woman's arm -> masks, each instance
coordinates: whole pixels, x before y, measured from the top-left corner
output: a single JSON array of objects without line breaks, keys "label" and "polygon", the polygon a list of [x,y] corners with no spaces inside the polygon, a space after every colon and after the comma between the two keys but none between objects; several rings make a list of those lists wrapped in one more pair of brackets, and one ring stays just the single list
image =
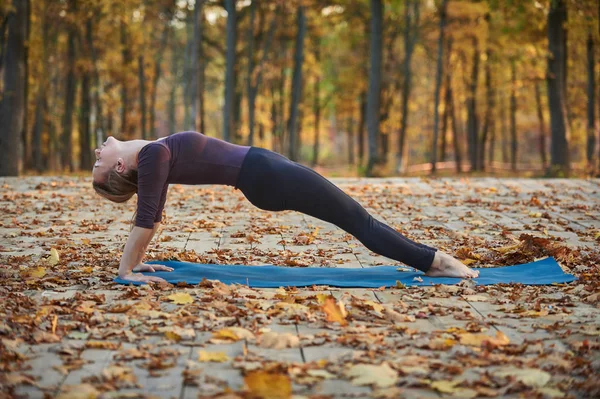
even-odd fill
[{"label": "woman's arm", "polygon": [[150,281],[161,282],[166,280],[161,278],[152,276],[145,276],[141,274],[137,274],[132,272],[135,267],[140,264],[145,254],[147,247],[158,227],[159,223],[155,223],[154,227],[151,229],[135,226],[131,232],[127,241],[119,266],[119,276],[120,278],[132,281],[142,281],[146,282]]}]

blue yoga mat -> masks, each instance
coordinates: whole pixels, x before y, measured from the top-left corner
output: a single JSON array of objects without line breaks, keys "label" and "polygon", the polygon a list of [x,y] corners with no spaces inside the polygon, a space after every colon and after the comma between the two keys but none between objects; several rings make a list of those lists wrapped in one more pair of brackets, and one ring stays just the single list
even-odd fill
[{"label": "blue yoga mat", "polygon": [[[353,288],[365,288],[394,287],[399,282],[406,286],[429,286],[439,284],[457,284],[462,280],[458,278],[440,278],[428,277],[420,272],[400,272],[396,266],[380,266],[364,268],[332,268],[314,267],[254,266],[202,264],[174,261],[153,261],[148,263],[161,264],[174,268],[172,272],[157,272],[144,274],[160,277],[171,283],[185,282],[189,284],[197,284],[204,278],[211,280],[217,280],[227,284],[240,284],[258,288],[274,288],[284,286],[302,287],[316,285]],[[473,280],[479,285],[488,285],[498,283],[518,283],[532,285],[545,285],[555,283],[564,283],[576,280],[575,276],[564,273],[554,258],[547,258],[535,262],[513,266],[479,269],[480,276]],[[131,282],[117,278],[113,281],[122,284],[145,284],[140,282]]]}]

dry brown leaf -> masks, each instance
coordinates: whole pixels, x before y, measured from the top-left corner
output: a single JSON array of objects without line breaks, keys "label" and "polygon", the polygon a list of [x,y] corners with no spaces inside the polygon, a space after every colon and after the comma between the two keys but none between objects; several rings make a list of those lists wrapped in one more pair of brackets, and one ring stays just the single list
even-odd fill
[{"label": "dry brown leaf", "polygon": [[100,341],[95,340],[91,340],[86,342],[86,348],[91,349],[99,349],[116,350],[120,348],[122,344],[118,342]]}]

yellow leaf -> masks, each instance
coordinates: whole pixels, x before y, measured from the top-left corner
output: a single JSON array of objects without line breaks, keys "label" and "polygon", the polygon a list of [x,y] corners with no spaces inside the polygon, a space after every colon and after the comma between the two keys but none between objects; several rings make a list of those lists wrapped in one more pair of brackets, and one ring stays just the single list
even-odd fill
[{"label": "yellow leaf", "polygon": [[327,316],[327,321],[340,323],[340,325],[345,326],[349,324],[346,320],[346,310],[341,302],[336,302],[332,296],[330,296],[325,299],[325,303],[321,307]]},{"label": "yellow leaf", "polygon": [[203,362],[224,362],[229,360],[229,357],[223,352],[212,352],[200,350],[198,354],[198,361]]},{"label": "yellow leaf", "polygon": [[171,300],[176,304],[186,304],[193,303],[193,299],[189,293],[185,293],[181,292],[180,293],[176,293],[171,295],[166,298],[170,300]]},{"label": "yellow leaf", "polygon": [[244,378],[244,382],[249,392],[251,397],[263,399],[290,399],[292,396],[292,386],[289,376],[282,374],[271,373],[263,370],[259,370],[248,373]]},{"label": "yellow leaf", "polygon": [[91,274],[93,271],[93,267],[89,266],[88,267],[84,267],[80,269],[80,271],[87,274]]},{"label": "yellow leaf", "polygon": [[440,381],[434,381],[430,384],[431,388],[432,388],[441,393],[454,393],[456,390],[456,385],[457,385],[461,382],[460,380],[456,381],[438,380]]},{"label": "yellow leaf", "polygon": [[318,294],[316,295],[317,299],[317,303],[320,304],[324,304],[329,296],[330,295],[324,294]]},{"label": "yellow leaf", "polygon": [[499,331],[496,332],[496,337],[492,337],[485,334],[475,334],[467,333],[460,335],[460,344],[471,346],[482,346],[486,342],[494,346],[504,346],[510,344],[510,339],[506,335]]},{"label": "yellow leaf", "polygon": [[59,261],[59,255],[58,251],[54,248],[53,249],[52,247],[50,256],[48,259],[48,263],[51,265],[56,265]]},{"label": "yellow leaf", "polygon": [[228,327],[230,328],[225,328],[213,333],[213,338],[217,339],[237,341],[243,339],[254,339],[255,337],[253,333],[243,328],[237,327]]},{"label": "yellow leaf", "polygon": [[46,274],[46,269],[43,267],[38,267],[34,269],[33,269],[28,273],[29,277],[37,279],[44,277]]},{"label": "yellow leaf", "polygon": [[167,338],[176,342],[178,342],[181,340],[181,336],[172,331],[167,331],[165,334],[165,335]]}]

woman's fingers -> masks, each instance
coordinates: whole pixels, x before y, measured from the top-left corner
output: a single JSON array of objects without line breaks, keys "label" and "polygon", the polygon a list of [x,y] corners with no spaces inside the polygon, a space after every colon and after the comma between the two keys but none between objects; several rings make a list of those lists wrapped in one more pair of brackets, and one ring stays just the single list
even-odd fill
[{"label": "woman's fingers", "polygon": [[174,268],[163,265],[152,265],[155,271],[173,271],[173,269]]}]

